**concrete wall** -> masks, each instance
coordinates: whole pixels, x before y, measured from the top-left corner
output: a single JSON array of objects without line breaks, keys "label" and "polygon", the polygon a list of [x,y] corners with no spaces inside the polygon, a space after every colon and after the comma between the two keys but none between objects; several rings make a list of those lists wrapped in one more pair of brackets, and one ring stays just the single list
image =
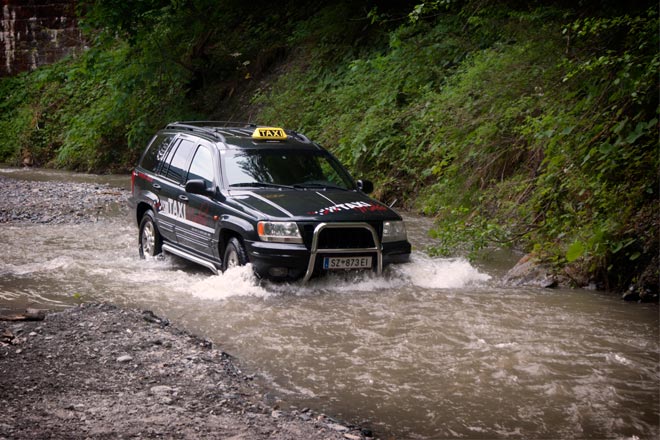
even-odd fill
[{"label": "concrete wall", "polygon": [[73,52],[81,50],[84,44],[81,34],[77,26],[75,11],[75,0],[0,0],[1,9],[0,16],[0,76],[13,75],[24,71],[33,70],[42,65],[52,63]]}]

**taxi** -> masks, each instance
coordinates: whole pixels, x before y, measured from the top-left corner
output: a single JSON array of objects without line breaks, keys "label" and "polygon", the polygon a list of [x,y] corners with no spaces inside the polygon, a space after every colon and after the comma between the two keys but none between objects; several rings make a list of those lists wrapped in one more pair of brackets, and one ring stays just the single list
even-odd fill
[{"label": "taxi", "polygon": [[258,277],[279,280],[309,279],[329,271],[370,270],[380,274],[387,264],[408,262],[411,250],[403,220],[394,210],[367,195],[374,189],[368,180],[355,180],[331,153],[302,134],[276,127],[206,121],[171,122],[152,138],[132,174],[132,192],[129,202],[138,230],[138,249],[141,257],[154,256],[165,252],[187,259],[218,273],[232,267],[250,263]]}]

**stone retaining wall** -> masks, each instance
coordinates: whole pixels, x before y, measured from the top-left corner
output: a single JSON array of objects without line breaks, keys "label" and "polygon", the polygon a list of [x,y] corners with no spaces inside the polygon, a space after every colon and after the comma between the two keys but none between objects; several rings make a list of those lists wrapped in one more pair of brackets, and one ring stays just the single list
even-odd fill
[{"label": "stone retaining wall", "polygon": [[9,76],[25,71],[33,70],[40,66],[54,62],[82,48],[84,43],[81,33],[77,25],[75,10],[76,0],[0,0],[2,8],[0,15],[0,76]]}]

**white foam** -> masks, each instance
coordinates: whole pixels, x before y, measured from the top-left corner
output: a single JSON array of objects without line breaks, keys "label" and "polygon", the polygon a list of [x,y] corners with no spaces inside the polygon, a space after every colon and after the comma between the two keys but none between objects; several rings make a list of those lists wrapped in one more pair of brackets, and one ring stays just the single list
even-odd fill
[{"label": "white foam", "polygon": [[480,272],[466,260],[461,258],[448,259],[444,258],[432,258],[420,253],[414,253],[411,257],[410,263],[398,266],[394,266],[393,269],[399,272],[417,287],[429,289],[437,289],[460,288],[483,283],[491,279],[490,275]]},{"label": "white foam", "polygon": [[269,297],[272,294],[262,287],[253,272],[251,265],[244,266],[232,268],[215,276],[211,276],[195,283],[190,286],[189,290],[193,296],[204,299],[220,300],[235,296]]},{"label": "white foam", "polygon": [[432,258],[420,253],[413,253],[409,263],[388,266],[381,277],[369,271],[360,272],[332,273],[316,279],[312,279],[306,286],[299,283],[289,286],[298,293],[309,293],[320,290],[325,291],[344,291],[348,289],[352,291],[365,292],[390,288],[399,288],[411,285],[423,289],[445,289],[460,288],[482,284],[491,279],[490,275],[481,272],[464,259]]},{"label": "white foam", "polygon": [[632,365],[631,361],[625,357],[619,354],[615,353],[607,353],[605,356],[606,360],[611,363],[618,363],[624,365]]}]

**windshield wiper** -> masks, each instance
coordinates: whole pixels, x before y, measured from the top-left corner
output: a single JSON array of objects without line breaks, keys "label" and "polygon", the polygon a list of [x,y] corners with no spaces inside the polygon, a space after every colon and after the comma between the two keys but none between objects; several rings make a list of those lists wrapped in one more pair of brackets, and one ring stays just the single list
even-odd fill
[{"label": "windshield wiper", "polygon": [[297,184],[293,185],[294,188],[298,188],[307,189],[311,188],[326,189],[337,189],[345,191],[348,191],[348,189],[339,186],[327,184],[313,183],[304,183],[302,184]]},{"label": "windshield wiper", "polygon": [[294,186],[263,182],[258,182],[247,182],[230,184],[229,187],[257,187],[276,188],[295,189],[296,187]]},{"label": "windshield wiper", "polygon": [[295,188],[310,189],[312,188],[319,189],[339,189],[343,191],[349,191],[349,190],[340,186],[334,185],[330,185],[323,183],[302,183],[298,184],[292,186]]}]

